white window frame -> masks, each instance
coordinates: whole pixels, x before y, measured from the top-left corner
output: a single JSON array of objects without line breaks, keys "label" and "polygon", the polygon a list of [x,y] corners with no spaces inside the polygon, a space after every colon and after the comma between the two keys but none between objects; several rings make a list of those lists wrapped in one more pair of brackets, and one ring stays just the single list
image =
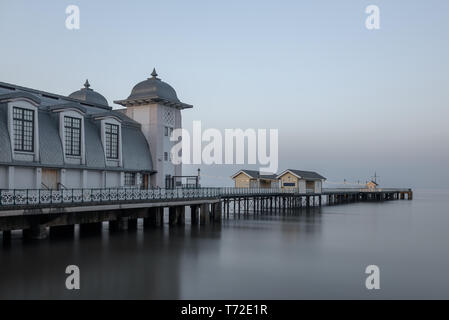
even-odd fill
[{"label": "white window frame", "polygon": [[[104,156],[106,163],[107,166],[118,167],[123,167],[122,146],[123,137],[122,132],[122,127],[121,122],[119,122],[116,118],[112,117],[108,117],[101,120],[101,136],[104,152]],[[118,146],[118,159],[108,158],[106,154],[106,124],[110,124],[117,125],[119,129]]]},{"label": "white window frame", "polygon": [[[59,112],[59,130],[63,151],[64,161],[65,163],[76,164],[80,162],[80,164],[86,164],[85,155],[85,123],[83,114],[78,111],[74,109],[67,109],[67,110]],[[70,155],[66,155],[65,134],[65,125],[64,118],[66,117],[77,118],[81,120],[81,155],[79,156]]]},{"label": "white window frame", "polygon": [[[27,99],[23,98],[19,98],[8,102],[8,127],[10,139],[11,149],[13,160],[26,161],[39,161],[39,129],[38,114],[39,110],[36,104]],[[33,124],[34,128],[33,133],[33,151],[15,151],[14,131],[13,110],[14,107],[34,111],[34,115]]]}]

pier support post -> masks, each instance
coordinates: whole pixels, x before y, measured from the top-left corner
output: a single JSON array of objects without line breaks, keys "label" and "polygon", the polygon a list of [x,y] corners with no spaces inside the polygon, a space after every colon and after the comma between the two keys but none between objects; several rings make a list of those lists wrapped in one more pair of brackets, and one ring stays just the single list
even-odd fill
[{"label": "pier support post", "polygon": [[137,230],[138,219],[137,218],[135,219],[128,219],[128,230]]},{"label": "pier support post", "polygon": [[25,239],[36,240],[46,239],[47,238],[49,234],[48,229],[46,226],[38,224],[32,224],[30,228],[28,229],[24,229],[23,231],[23,235]]},{"label": "pier support post", "polygon": [[11,240],[11,230],[6,230],[2,232],[3,243],[9,243]]},{"label": "pier support post", "polygon": [[73,225],[64,225],[62,226],[54,226],[50,227],[50,237],[70,237],[74,236],[75,228],[75,226]]},{"label": "pier support post", "polygon": [[102,222],[97,222],[93,223],[84,223],[79,225],[80,234],[85,235],[85,234],[89,234],[100,233],[102,230]]},{"label": "pier support post", "polygon": [[190,206],[191,216],[191,224],[193,225],[197,225],[198,223],[198,206],[196,205],[192,205]]},{"label": "pier support post", "polygon": [[177,207],[169,207],[169,225],[172,226],[176,225],[177,223],[177,217],[178,219],[177,211]]},{"label": "pier support post", "polygon": [[209,216],[209,204],[207,203],[201,205],[200,214],[200,224],[203,225],[207,225],[209,221],[210,217]]},{"label": "pier support post", "polygon": [[158,207],[154,208],[149,208],[147,216],[144,220],[144,226],[145,228],[150,227],[159,227],[163,225],[163,212],[164,208],[162,207]]},{"label": "pier support post", "polygon": [[213,204],[214,208],[214,215],[213,213],[214,221],[215,223],[219,223],[221,222],[222,214],[222,205],[221,201],[217,202],[218,203]]},{"label": "pier support post", "polygon": [[115,220],[113,220],[109,221],[109,230],[112,231],[124,231],[128,230],[128,217],[119,217]]},{"label": "pier support post", "polygon": [[185,206],[178,206],[177,208],[176,206],[177,223],[179,225],[185,225]]}]

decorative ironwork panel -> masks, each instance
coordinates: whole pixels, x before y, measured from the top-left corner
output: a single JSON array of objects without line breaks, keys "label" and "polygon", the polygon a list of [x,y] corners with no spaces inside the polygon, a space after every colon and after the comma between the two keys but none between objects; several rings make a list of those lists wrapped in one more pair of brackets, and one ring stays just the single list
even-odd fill
[{"label": "decorative ironwork panel", "polygon": [[60,190],[52,190],[51,193],[51,199],[52,203],[62,203],[62,199],[63,199],[62,195],[62,191]]},{"label": "decorative ironwork panel", "polygon": [[73,192],[72,198],[73,202],[79,203],[83,201],[83,191],[80,189],[74,189]]},{"label": "decorative ironwork panel", "polygon": [[39,190],[28,190],[28,204],[33,205],[35,205],[39,204]]},{"label": "decorative ironwork panel", "polygon": [[125,194],[125,200],[133,200],[133,190],[131,189],[126,189]]},{"label": "decorative ironwork panel", "polygon": [[148,190],[141,190],[140,193],[140,199],[145,200],[149,199],[148,198]]},{"label": "decorative ironwork panel", "polygon": [[72,202],[73,196],[73,190],[62,190],[62,196],[63,200],[61,200],[65,203],[69,203]]},{"label": "decorative ironwork panel", "polygon": [[101,197],[102,191],[101,189],[93,189],[91,193],[91,201],[96,202],[97,202],[101,201]]},{"label": "decorative ironwork panel", "polygon": [[18,205],[26,205],[27,203],[27,190],[15,190],[14,194],[15,200],[15,204]]},{"label": "decorative ironwork panel", "polygon": [[110,199],[110,189],[102,189],[101,192],[101,200],[102,202],[109,201]]},{"label": "decorative ironwork panel", "polygon": [[39,202],[42,204],[47,204],[51,203],[52,198],[51,195],[51,191],[49,190],[42,190],[40,191]]},{"label": "decorative ironwork panel", "polygon": [[126,191],[123,189],[119,189],[118,192],[118,200],[121,201],[126,200]]},{"label": "decorative ironwork panel", "polygon": [[110,189],[109,192],[110,201],[117,201],[118,199],[118,190],[116,189]]},{"label": "decorative ironwork panel", "polygon": [[134,200],[140,200],[141,198],[141,194],[139,189],[133,189],[133,194]]},{"label": "decorative ironwork panel", "polygon": [[14,193],[13,191],[5,190],[6,191],[1,191],[1,204],[4,205],[10,205],[14,204]]},{"label": "decorative ironwork panel", "polygon": [[86,190],[83,190],[83,201],[86,202],[91,202],[91,197],[92,193],[91,195],[92,190],[88,189],[84,189]]}]

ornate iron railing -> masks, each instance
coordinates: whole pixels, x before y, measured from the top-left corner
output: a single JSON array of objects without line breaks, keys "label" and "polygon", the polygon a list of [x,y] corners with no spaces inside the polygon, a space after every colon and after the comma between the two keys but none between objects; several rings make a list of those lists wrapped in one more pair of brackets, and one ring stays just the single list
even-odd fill
[{"label": "ornate iron railing", "polygon": [[[197,199],[201,198],[206,199],[216,199],[221,197],[240,196],[290,194],[301,195],[316,194],[311,190],[300,193],[298,189],[292,188],[236,188],[231,187],[227,188],[191,188],[157,189],[117,188],[95,189],[63,189],[59,190],[33,189],[0,190],[0,207],[21,206],[38,206],[47,205],[112,203],[173,200]],[[386,188],[372,190],[356,188],[335,188],[333,189],[323,188],[321,194],[352,192],[408,192],[412,189],[384,189]]]},{"label": "ornate iron railing", "polygon": [[140,201],[154,201],[203,198],[217,198],[219,195],[219,188],[208,188],[194,189],[190,188],[184,189],[147,189],[121,188],[119,189],[111,188],[105,189],[73,189],[51,190],[42,189],[26,190],[0,190],[0,206],[19,206],[40,205],[90,203]]}]

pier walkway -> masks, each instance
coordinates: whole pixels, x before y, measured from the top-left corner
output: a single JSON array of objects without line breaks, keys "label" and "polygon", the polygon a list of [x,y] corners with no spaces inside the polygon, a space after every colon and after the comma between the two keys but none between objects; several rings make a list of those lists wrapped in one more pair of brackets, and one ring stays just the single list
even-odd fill
[{"label": "pier walkway", "polygon": [[357,188],[323,188],[321,193],[310,192],[301,192],[297,189],[266,188],[195,188],[151,189],[122,188],[118,189],[72,189],[50,190],[41,189],[31,190],[0,190],[0,230],[6,240],[10,238],[11,230],[23,230],[25,236],[32,238],[43,238],[47,236],[48,228],[55,233],[73,232],[75,223],[84,229],[99,229],[103,221],[108,221],[112,229],[123,230],[137,226],[137,219],[144,219],[145,226],[161,226],[164,222],[164,212],[167,208],[169,225],[183,225],[185,221],[185,207],[190,206],[192,224],[207,224],[213,222],[220,222],[223,215],[229,216],[230,213],[241,214],[260,211],[328,205],[362,201],[381,201],[413,198],[412,189],[388,188],[381,188],[373,190]]}]

